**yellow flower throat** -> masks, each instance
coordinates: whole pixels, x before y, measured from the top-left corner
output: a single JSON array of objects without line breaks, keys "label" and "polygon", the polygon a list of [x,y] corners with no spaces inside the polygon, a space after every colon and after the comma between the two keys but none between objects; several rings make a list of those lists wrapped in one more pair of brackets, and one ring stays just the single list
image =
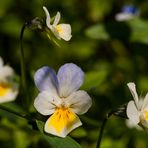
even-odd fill
[{"label": "yellow flower throat", "polygon": [[62,33],[63,30],[62,29],[59,25],[56,25],[56,30],[57,28],[58,33]]},{"label": "yellow flower throat", "polygon": [[148,121],[148,111],[146,111],[144,112],[145,116],[145,120]]},{"label": "yellow flower throat", "polygon": [[2,83],[0,85],[0,97],[5,96],[3,95],[7,95],[5,94],[9,91],[10,87],[9,85]]},{"label": "yellow flower throat", "polygon": [[68,128],[72,128],[71,127],[76,120],[76,118],[77,118],[75,113],[70,110],[69,108],[61,107],[62,108],[57,108],[55,112],[50,118],[49,123],[48,121],[48,126],[52,126],[56,131],[56,132],[61,133],[63,128],[70,129]]}]

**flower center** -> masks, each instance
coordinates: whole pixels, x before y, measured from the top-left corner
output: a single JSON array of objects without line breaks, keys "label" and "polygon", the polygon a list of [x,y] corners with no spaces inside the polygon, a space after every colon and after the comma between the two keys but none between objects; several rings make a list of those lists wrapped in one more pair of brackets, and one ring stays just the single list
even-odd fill
[{"label": "flower center", "polygon": [[4,96],[9,90],[10,88],[11,87],[7,84],[1,83],[0,86],[0,97]]},{"label": "flower center", "polygon": [[55,28],[57,29],[58,33],[62,33],[63,30],[62,29],[59,25],[56,25]]},{"label": "flower center", "polygon": [[148,110],[144,111],[140,116],[141,122],[142,125],[148,128]]},{"label": "flower center", "polygon": [[77,117],[76,116],[74,112],[72,112],[69,108],[63,107],[59,107],[61,108],[57,108],[55,112],[50,118],[49,123],[48,121],[48,126],[52,126],[56,131],[56,132],[61,133],[64,128],[67,130],[68,129],[70,129],[73,124],[76,120]]}]

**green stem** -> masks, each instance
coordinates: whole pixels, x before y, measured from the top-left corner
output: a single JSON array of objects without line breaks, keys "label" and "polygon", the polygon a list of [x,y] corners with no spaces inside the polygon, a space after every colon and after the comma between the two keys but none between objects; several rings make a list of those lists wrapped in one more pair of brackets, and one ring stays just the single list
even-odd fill
[{"label": "green stem", "polygon": [[102,123],[99,136],[98,139],[96,148],[100,148],[102,136],[103,136],[103,132],[108,119],[113,115],[127,119],[127,117],[125,113],[126,113],[126,110],[127,104],[123,104],[123,105],[116,109],[111,111],[111,112],[108,113]]},{"label": "green stem", "polygon": [[29,98],[28,96],[27,89],[26,79],[26,75],[25,60],[24,56],[23,43],[23,36],[25,29],[27,25],[27,23],[24,23],[24,25],[22,27],[20,35],[20,57],[21,71],[21,82],[23,93],[25,96],[26,102],[23,104],[27,105],[25,106],[27,110]]},{"label": "green stem", "polygon": [[107,122],[109,118],[110,117],[114,114],[114,110],[113,112],[108,113],[104,119],[102,123],[99,135],[96,148],[100,148],[102,138],[104,129]]},{"label": "green stem", "polygon": [[1,109],[8,112],[16,115],[17,116],[21,117],[25,119],[30,120],[30,117],[26,115],[21,115],[21,114],[10,109],[1,105],[0,104],[0,109]]}]

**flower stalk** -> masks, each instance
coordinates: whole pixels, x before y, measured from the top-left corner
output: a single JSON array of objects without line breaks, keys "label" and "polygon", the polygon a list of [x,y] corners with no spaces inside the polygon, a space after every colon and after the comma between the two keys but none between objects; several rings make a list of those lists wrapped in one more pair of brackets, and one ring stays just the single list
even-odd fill
[{"label": "flower stalk", "polygon": [[103,134],[104,129],[107,122],[110,116],[111,117],[114,113],[115,112],[110,112],[110,113],[106,115],[103,121],[100,129],[100,133],[98,139],[96,148],[100,148],[101,144],[101,142]]},{"label": "flower stalk", "polygon": [[109,112],[105,117],[103,121],[100,129],[100,133],[98,139],[96,148],[100,148],[102,138],[104,129],[106,124],[108,120],[112,115],[117,116],[123,118],[127,118],[126,113],[125,115],[126,111],[127,104],[122,104],[124,105],[120,106],[116,109]]},{"label": "flower stalk", "polygon": [[27,21],[26,24],[25,22],[21,29],[20,38],[20,57],[21,71],[21,85],[23,92],[23,93],[25,97],[25,101],[27,102],[23,103],[26,105],[24,106],[27,110],[28,104],[29,99],[27,89],[26,79],[26,75],[25,60],[24,56],[23,41],[23,35],[27,25]]}]

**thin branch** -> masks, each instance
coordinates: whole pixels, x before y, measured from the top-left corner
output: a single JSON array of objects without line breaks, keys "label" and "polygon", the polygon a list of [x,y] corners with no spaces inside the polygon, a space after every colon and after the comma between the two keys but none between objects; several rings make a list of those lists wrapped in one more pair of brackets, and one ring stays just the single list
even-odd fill
[{"label": "thin branch", "polygon": [[96,148],[100,148],[102,138],[104,129],[106,124],[108,120],[115,112],[116,111],[112,111],[108,113],[105,117],[103,121],[100,129],[100,133],[98,139]]},{"label": "thin branch", "polygon": [[26,110],[28,106],[29,97],[28,96],[27,88],[26,79],[26,75],[25,60],[24,55],[23,42],[23,38],[24,32],[26,28],[27,24],[27,22],[25,23],[24,24],[21,29],[20,38],[20,57],[21,71],[21,82],[23,93],[25,97],[25,101],[27,102],[24,103],[25,105]]}]

